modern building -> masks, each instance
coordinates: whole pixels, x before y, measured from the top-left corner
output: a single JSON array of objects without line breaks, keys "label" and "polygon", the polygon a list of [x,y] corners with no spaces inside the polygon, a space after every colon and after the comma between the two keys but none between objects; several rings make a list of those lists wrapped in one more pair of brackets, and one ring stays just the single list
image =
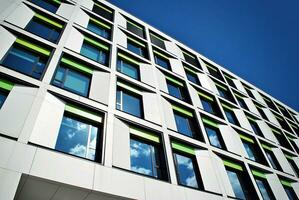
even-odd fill
[{"label": "modern building", "polygon": [[299,113],[246,81],[181,43],[106,1],[94,0],[0,0],[0,188],[0,200],[116,200],[121,199],[150,200],[274,199],[281,200],[299,199]]}]

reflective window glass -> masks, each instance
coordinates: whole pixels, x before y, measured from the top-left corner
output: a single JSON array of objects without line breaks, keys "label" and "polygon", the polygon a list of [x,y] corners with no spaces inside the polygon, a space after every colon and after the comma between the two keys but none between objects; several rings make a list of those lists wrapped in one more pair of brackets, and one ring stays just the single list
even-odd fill
[{"label": "reflective window glass", "polygon": [[239,177],[237,173],[233,171],[227,170],[227,172],[229,179],[230,182],[236,197],[240,199],[245,200],[246,198],[245,199],[245,194],[242,187],[240,178]]},{"label": "reflective window glass", "polygon": [[253,146],[250,144],[243,141],[243,145],[247,153],[249,159],[254,160],[252,161],[257,161],[254,151]]},{"label": "reflective window glass", "polygon": [[169,60],[166,59],[156,55],[155,53],[155,63],[160,66],[166,69],[170,70],[170,65]]},{"label": "reflective window glass", "polygon": [[184,116],[177,113],[174,113],[175,119],[176,124],[178,132],[190,137],[193,137],[193,124],[192,120]]},{"label": "reflective window glass", "polygon": [[141,98],[126,91],[118,89],[117,92],[117,109],[118,109],[131,114],[138,117],[142,117],[142,102]]},{"label": "reflective window glass", "polygon": [[220,138],[218,130],[215,129],[207,126],[205,126],[205,129],[208,135],[209,140],[211,145],[219,148],[223,148],[222,141],[221,143],[219,136]]},{"label": "reflective window glass", "polygon": [[117,71],[118,71],[134,79],[139,80],[139,71],[138,66],[136,66],[123,60],[119,59],[118,58],[117,65]]},{"label": "reflective window glass", "polygon": [[84,42],[82,46],[81,51],[80,53],[85,56],[91,59],[104,65],[107,65],[108,61],[108,54],[100,49],[93,46],[85,42]]},{"label": "reflective window glass", "polygon": [[8,93],[1,90],[0,91],[0,110],[1,108],[4,103],[6,99],[8,94],[6,94]]},{"label": "reflective window glass", "polygon": [[60,5],[60,4],[55,1],[47,0],[30,0],[30,1],[39,6],[53,13],[55,13]]},{"label": "reflective window glass", "polygon": [[87,28],[89,30],[92,32],[94,32],[94,33],[107,39],[110,39],[110,31],[102,27],[91,21],[89,21]]},{"label": "reflective window glass", "polygon": [[265,181],[258,179],[256,179],[256,182],[260,192],[262,194],[263,200],[270,200],[274,199],[272,192],[271,192],[269,187],[267,183]]}]

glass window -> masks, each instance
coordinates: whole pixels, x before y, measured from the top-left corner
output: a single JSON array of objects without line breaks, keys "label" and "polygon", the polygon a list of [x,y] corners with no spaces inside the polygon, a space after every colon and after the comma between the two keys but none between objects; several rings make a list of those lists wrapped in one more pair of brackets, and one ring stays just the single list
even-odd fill
[{"label": "glass window", "polygon": [[81,53],[84,57],[85,56],[95,61],[101,63],[99,64],[107,65],[108,63],[109,58],[108,57],[108,53],[86,42],[83,42],[83,43],[80,54]]},{"label": "glass window", "polygon": [[229,122],[235,125],[239,125],[239,123],[233,111],[227,110],[229,109],[224,109],[225,114]]},{"label": "glass window", "polygon": [[156,36],[158,35],[152,33],[151,31],[150,33],[150,38],[152,43],[163,49],[166,49],[164,41],[164,39],[159,36]]},{"label": "glass window", "polygon": [[297,177],[299,177],[299,169],[293,159],[291,159],[287,158],[288,161],[292,169]]},{"label": "glass window", "polygon": [[207,126],[205,126],[205,129],[208,135],[209,140],[211,145],[222,149],[224,148],[224,144],[221,137],[218,129]]},{"label": "glass window", "polygon": [[244,100],[244,99],[237,97],[237,100],[239,104],[243,109],[248,110],[248,108]]},{"label": "glass window", "polygon": [[245,149],[249,159],[255,161],[257,161],[257,158],[253,145],[249,143],[242,141],[243,145]]},{"label": "glass window", "polygon": [[200,98],[203,108],[206,112],[210,113],[219,117],[223,117],[220,114],[219,108],[217,104],[214,100],[212,102],[212,99],[208,99],[201,96],[200,97]]},{"label": "glass window", "polygon": [[78,119],[72,116],[65,115],[62,120],[55,147],[56,150],[60,151],[80,157],[85,158],[92,160],[96,160],[98,155],[97,147],[98,145],[98,140],[100,132],[98,128],[90,123],[80,119]]},{"label": "glass window", "polygon": [[8,95],[8,93],[1,90],[0,91],[0,110],[3,105]]},{"label": "glass window", "polygon": [[229,179],[230,182],[236,197],[240,199],[244,200],[246,199],[245,194],[243,190],[243,184],[240,176],[237,172],[233,171],[227,169],[227,171],[226,169]]},{"label": "glass window", "polygon": [[36,17],[34,17],[28,24],[25,29],[26,30],[45,39],[55,43],[58,41],[61,31],[61,29],[52,25],[51,25],[40,19]]},{"label": "glass window", "polygon": [[39,6],[53,13],[57,13],[56,12],[58,9],[60,5],[61,4],[56,1],[48,0],[30,0],[30,1]]},{"label": "glass window", "polygon": [[267,182],[268,181],[265,181],[261,179],[255,179],[256,182],[260,192],[263,198],[263,200],[270,200],[275,199],[275,198]]},{"label": "glass window", "polygon": [[144,30],[143,27],[134,22],[132,22],[128,20],[127,21],[127,30],[143,38],[145,38]]},{"label": "glass window", "polygon": [[221,74],[217,68],[206,63],[207,68],[209,72],[209,74],[218,79],[222,81],[224,81],[224,80]]},{"label": "glass window", "polygon": [[91,20],[90,20],[88,24],[87,29],[96,34],[109,40],[111,37],[111,31],[108,29],[103,27],[96,23]]},{"label": "glass window", "polygon": [[141,97],[139,97],[136,95],[122,89],[118,88],[117,91],[117,101],[116,105],[118,110],[121,110],[128,113],[141,118],[142,116],[142,102]]},{"label": "glass window", "polygon": [[176,85],[171,83],[172,82],[167,81],[167,83],[168,91],[170,95],[182,100],[183,99],[180,87]]},{"label": "glass window", "polygon": [[155,54],[154,53],[155,62],[156,64],[166,69],[170,70],[170,64],[168,59],[162,58],[162,57]]},{"label": "glass window", "polygon": [[113,11],[107,7],[102,4],[101,4],[97,2],[98,3],[94,3],[94,5],[92,11],[108,20],[113,21]]},{"label": "glass window", "polygon": [[198,85],[200,85],[199,79],[198,79],[197,75],[190,72],[186,71],[186,75],[188,80]]},{"label": "glass window", "polygon": [[175,112],[174,115],[177,128],[178,132],[190,137],[194,137],[194,125],[192,119],[189,118],[185,116]]},{"label": "glass window", "polygon": [[252,92],[250,91],[252,90],[246,87],[245,88],[245,89],[248,95],[253,99],[255,99],[255,98]]},{"label": "glass window", "polygon": [[134,79],[139,80],[139,70],[138,66],[135,65],[131,63],[124,61],[126,60],[118,59],[117,64],[117,71],[118,71]]},{"label": "glass window", "polygon": [[263,119],[268,120],[268,119],[263,110],[258,106],[256,106],[256,107],[258,111],[262,117]]},{"label": "glass window", "polygon": [[221,87],[217,86],[217,90],[218,90],[220,96],[225,99],[229,101],[234,102],[233,98],[232,97],[232,96],[228,90]]},{"label": "glass window", "polygon": [[251,120],[249,120],[250,125],[252,128],[255,134],[263,137],[263,135],[257,123]]},{"label": "glass window", "polygon": [[136,54],[140,56],[145,58],[147,57],[146,48],[141,46],[142,45],[137,44],[131,40],[129,38],[127,41],[127,49]]},{"label": "glass window", "polygon": [[298,198],[292,187],[290,187],[284,186],[284,189],[287,194],[288,198],[291,200],[298,200]]},{"label": "glass window", "polygon": [[44,71],[46,65],[47,59],[44,57],[28,50],[22,47],[15,45],[8,51],[2,63],[5,66],[9,68],[22,73],[30,76],[37,79],[40,79]]},{"label": "glass window", "polygon": [[272,167],[273,168],[277,170],[281,170],[281,168],[276,158],[273,153],[274,152],[268,151],[265,150],[265,153]]},{"label": "glass window", "polygon": [[177,154],[179,153],[174,153],[174,157],[176,168],[177,175],[179,184],[182,185],[194,188],[199,188],[199,185],[197,175],[198,172],[196,172],[197,168],[196,162],[195,162],[194,158],[186,157],[188,156]]},{"label": "glass window", "polygon": [[234,88],[237,89],[235,84],[232,78],[228,78],[228,76],[226,79],[229,85]]},{"label": "glass window", "polygon": [[86,97],[88,96],[90,81],[91,78],[87,75],[84,74],[68,68],[61,65],[62,66],[59,66],[57,70],[53,81],[53,85],[57,86]]}]

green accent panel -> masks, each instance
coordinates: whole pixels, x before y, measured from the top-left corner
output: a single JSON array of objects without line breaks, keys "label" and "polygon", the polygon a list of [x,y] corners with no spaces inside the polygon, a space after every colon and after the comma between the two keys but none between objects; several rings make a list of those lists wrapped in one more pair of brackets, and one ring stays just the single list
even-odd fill
[{"label": "green accent panel", "polygon": [[197,75],[198,72],[188,67],[184,66],[185,70],[196,75]]},{"label": "green accent panel", "polygon": [[263,97],[264,100],[268,102],[271,102],[271,100],[267,98]]},{"label": "green accent panel", "polygon": [[154,37],[155,37],[155,38],[164,42],[165,39],[162,38],[152,33],[149,34]]},{"label": "green accent panel", "polygon": [[256,120],[256,119],[252,117],[247,115],[248,116],[246,116],[248,120],[255,122]]},{"label": "green accent panel", "polygon": [[292,185],[290,184],[293,184],[289,181],[284,180],[280,180],[280,181],[283,186],[292,187]]},{"label": "green accent panel", "polygon": [[194,59],[196,59],[196,57],[195,56],[190,54],[190,53],[187,52],[182,50],[183,54],[184,54]]},{"label": "green accent panel", "polygon": [[218,72],[218,71],[216,67],[212,66],[209,64],[205,63],[208,68],[214,71]]},{"label": "green accent panel", "polygon": [[125,89],[134,93],[142,95],[142,92],[138,89],[137,89],[134,87],[128,85],[122,82],[118,81],[117,84],[117,86],[119,86]]},{"label": "green accent panel", "polygon": [[225,77],[232,80],[236,78],[234,78],[226,74],[224,74]]},{"label": "green accent panel", "polygon": [[132,63],[136,65],[140,65],[140,62],[137,61],[129,57],[124,54],[120,53],[118,53],[118,56],[127,61]]},{"label": "green accent panel", "polygon": [[140,46],[146,48],[146,45],[145,44],[138,41],[130,37],[127,37],[127,39]]},{"label": "green accent panel", "polygon": [[207,95],[203,93],[198,91],[198,94],[202,97],[210,101],[214,101],[213,97]]},{"label": "green accent panel", "polygon": [[239,93],[234,93],[236,97],[238,97],[242,99],[244,98],[244,96],[237,94]]},{"label": "green accent panel", "polygon": [[11,91],[14,85],[12,82],[2,79],[0,79],[0,88],[6,90],[10,91],[10,89]]},{"label": "green accent panel", "polygon": [[218,128],[218,123],[209,119],[203,117],[202,119],[203,123],[204,123],[213,127]]},{"label": "green accent panel", "polygon": [[291,140],[295,139],[297,139],[290,136],[287,135],[286,137]]},{"label": "green accent panel", "polygon": [[272,151],[272,147],[269,146],[264,144],[261,144],[262,147],[267,150]]},{"label": "green accent panel", "polygon": [[283,121],[283,118],[277,115],[274,116],[278,119],[278,120]]},{"label": "green accent panel", "polygon": [[169,57],[155,50],[153,52],[158,55],[166,59],[169,59]]},{"label": "green accent panel", "polygon": [[78,70],[86,73],[91,74],[93,73],[93,70],[90,68],[82,64],[76,62],[70,59],[66,58],[63,57],[61,60],[61,62],[68,65],[69,66],[74,68]]},{"label": "green accent panel", "polygon": [[44,21],[58,28],[62,29],[63,27],[63,25],[57,22],[52,20],[53,19],[49,19],[49,18],[44,16],[37,13],[36,12],[35,17],[36,17],[43,21]]},{"label": "green accent panel", "polygon": [[271,129],[273,133],[281,135],[281,134],[282,133],[277,130],[273,128],[271,128]]},{"label": "green accent panel", "polygon": [[222,107],[227,109],[233,111],[233,108],[227,105],[222,103],[222,105],[221,103]]},{"label": "green accent panel", "polygon": [[141,137],[154,142],[156,143],[160,143],[160,139],[157,135],[152,133],[152,132],[139,128],[135,127],[131,126],[133,127],[130,127],[130,133],[137,136]]},{"label": "green accent panel", "polygon": [[299,128],[295,125],[290,123],[291,125],[294,129],[298,129]]},{"label": "green accent panel", "polygon": [[263,109],[263,107],[257,104],[255,104],[256,107],[262,109]]},{"label": "green accent panel", "polygon": [[253,89],[248,86],[243,84],[243,87],[246,89],[250,90]]},{"label": "green accent panel", "polygon": [[175,79],[171,77],[166,75],[165,78],[169,81],[170,81],[175,84],[179,86],[184,87],[184,84],[179,81],[178,81]]},{"label": "green accent panel", "polygon": [[111,28],[112,27],[94,18],[90,17],[90,20],[95,23],[98,24],[98,25],[110,30]]},{"label": "green accent panel", "polygon": [[226,87],[216,82],[215,81],[215,85],[221,88],[226,91],[228,90]]},{"label": "green accent panel", "polygon": [[65,107],[65,111],[75,114],[80,116],[91,120],[99,123],[102,123],[102,117],[98,114],[96,114],[85,109],[83,109],[77,106],[70,104],[66,104]]},{"label": "green accent panel", "polygon": [[95,5],[110,13],[111,13],[112,15],[113,11],[99,4],[94,2]]},{"label": "green accent panel", "polygon": [[285,153],[285,157],[290,160],[293,160],[293,156],[286,154]]},{"label": "green accent panel", "polygon": [[262,172],[257,170],[251,170],[252,174],[257,177],[261,178],[266,179],[266,177],[265,173]]},{"label": "green accent panel", "polygon": [[23,39],[19,38],[16,39],[18,40],[14,41],[19,44],[27,47],[35,51],[44,55],[49,56],[51,52],[50,50],[49,52],[49,50],[34,44]]},{"label": "green accent panel", "polygon": [[242,134],[239,134],[239,135],[241,139],[251,143],[255,143],[254,140],[249,137]]},{"label": "green accent panel", "polygon": [[54,2],[58,4],[61,4],[61,1],[59,0],[51,0]]},{"label": "green accent panel", "polygon": [[195,155],[195,151],[193,147],[186,145],[176,142],[171,142],[171,145],[173,149],[183,152],[188,154]]},{"label": "green accent panel", "polygon": [[143,31],[143,27],[141,27],[134,23],[128,20],[127,19],[127,23],[128,23]]},{"label": "green accent panel", "polygon": [[189,117],[193,117],[193,113],[188,110],[185,109],[175,105],[172,105],[173,110],[174,110],[183,114]]},{"label": "green accent panel", "polygon": [[243,171],[243,167],[240,165],[235,163],[231,163],[233,162],[227,160],[223,160],[224,165],[227,167],[228,167],[241,171]]},{"label": "green accent panel", "polygon": [[103,44],[88,37],[84,36],[84,40],[95,46],[96,46],[104,50],[109,51],[109,47],[108,46]]}]

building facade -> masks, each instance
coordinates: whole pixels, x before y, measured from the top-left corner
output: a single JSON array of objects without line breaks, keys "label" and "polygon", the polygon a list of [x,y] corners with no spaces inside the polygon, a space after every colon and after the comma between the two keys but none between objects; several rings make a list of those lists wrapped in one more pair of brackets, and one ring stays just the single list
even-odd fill
[{"label": "building facade", "polygon": [[200,54],[108,2],[96,0],[0,0],[0,149],[0,200],[7,200],[99,200],[129,199],[144,200],[250,199],[273,199],[282,200],[299,199],[299,113]]}]

